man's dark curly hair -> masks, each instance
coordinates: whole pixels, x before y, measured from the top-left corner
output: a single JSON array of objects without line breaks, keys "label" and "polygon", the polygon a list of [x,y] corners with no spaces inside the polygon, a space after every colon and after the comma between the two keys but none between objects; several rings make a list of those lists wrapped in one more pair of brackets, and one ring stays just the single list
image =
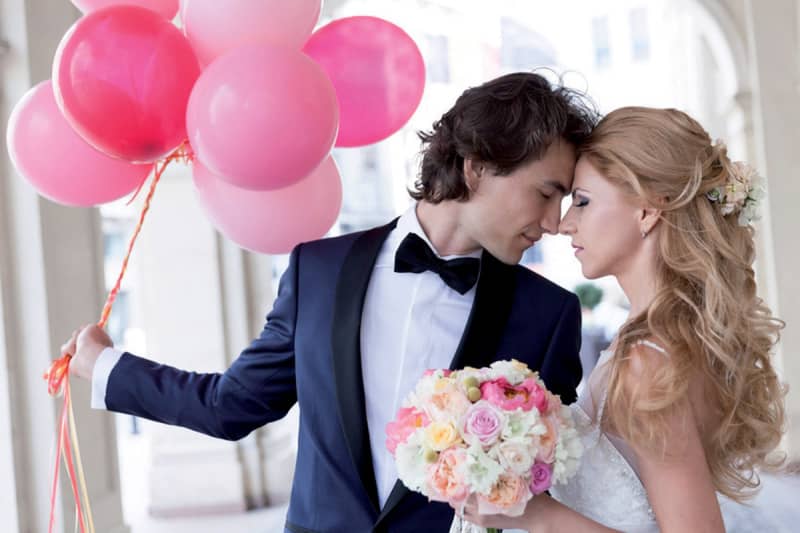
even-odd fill
[{"label": "man's dark curly hair", "polygon": [[432,131],[418,133],[423,144],[421,165],[419,177],[410,193],[414,199],[437,203],[446,200],[466,200],[470,195],[463,176],[464,159],[469,158],[484,162],[498,175],[507,175],[522,165],[541,158],[552,143],[560,138],[578,148],[590,134],[600,117],[594,106],[583,93],[560,85],[554,85],[541,75],[530,72],[519,72],[505,75],[465,91],[457,100],[453,107],[434,123]]}]

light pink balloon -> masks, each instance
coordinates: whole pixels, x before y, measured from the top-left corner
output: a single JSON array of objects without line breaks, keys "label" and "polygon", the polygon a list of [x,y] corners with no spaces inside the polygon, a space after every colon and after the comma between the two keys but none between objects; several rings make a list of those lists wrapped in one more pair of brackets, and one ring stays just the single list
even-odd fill
[{"label": "light pink balloon", "polygon": [[185,34],[192,44],[202,65],[206,65],[226,52],[241,45],[267,42],[300,49],[311,33],[319,18],[322,0],[223,0],[181,0],[181,18]]},{"label": "light pink balloon", "polygon": [[18,171],[41,195],[61,204],[77,206],[91,206],[115,200],[133,192],[152,170],[152,164],[137,165],[109,157],[93,148],[74,132],[56,105],[51,82],[47,80],[30,89],[15,107],[10,118],[7,131],[7,143],[12,162]]},{"label": "light pink balloon", "polygon": [[179,8],[179,0],[72,0],[72,3],[84,13],[89,13],[98,9],[114,5],[134,5],[146,8],[156,12],[169,20],[174,19],[178,12]]},{"label": "light pink balloon", "polygon": [[341,179],[332,157],[328,158],[306,178],[287,188],[269,191],[251,191],[238,188],[214,175],[200,163],[196,161],[193,170],[194,182],[200,202],[212,223],[220,232],[243,248],[257,252],[272,254],[288,253],[296,244],[322,238],[336,221],[342,202],[342,188]]},{"label": "light pink balloon", "polygon": [[327,157],[335,141],[339,115],[335,92],[328,78],[319,66],[299,50],[265,44],[242,46],[217,59],[203,71],[190,96],[187,112],[187,125],[190,142],[198,159],[213,173],[239,187],[255,190],[265,190],[285,187],[305,177]]},{"label": "light pink balloon", "polygon": [[339,134],[335,146],[347,147],[362,146],[380,141],[399,130],[411,117],[421,101],[425,84],[425,66],[421,53],[412,38],[399,27],[385,20],[375,17],[360,16],[338,19],[316,30],[304,47],[304,51],[326,71],[336,89],[341,114]]}]

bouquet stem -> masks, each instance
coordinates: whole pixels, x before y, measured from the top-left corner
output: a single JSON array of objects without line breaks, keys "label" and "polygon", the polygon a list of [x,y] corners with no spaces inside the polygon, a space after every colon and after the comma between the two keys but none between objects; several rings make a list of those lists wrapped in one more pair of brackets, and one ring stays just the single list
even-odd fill
[{"label": "bouquet stem", "polygon": [[451,525],[450,533],[501,533],[502,530],[494,528],[484,528],[469,522],[457,513],[456,513],[453,521]]}]

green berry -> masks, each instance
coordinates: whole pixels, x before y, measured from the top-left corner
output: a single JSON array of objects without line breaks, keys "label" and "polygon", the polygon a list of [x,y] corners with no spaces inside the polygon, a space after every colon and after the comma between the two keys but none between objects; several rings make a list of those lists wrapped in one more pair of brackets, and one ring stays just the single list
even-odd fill
[{"label": "green berry", "polygon": [[474,376],[469,376],[464,380],[464,384],[467,389],[474,388],[478,388],[480,383],[478,379]]},{"label": "green berry", "polygon": [[470,387],[467,392],[467,395],[469,400],[474,403],[481,399],[481,390],[476,387]]}]

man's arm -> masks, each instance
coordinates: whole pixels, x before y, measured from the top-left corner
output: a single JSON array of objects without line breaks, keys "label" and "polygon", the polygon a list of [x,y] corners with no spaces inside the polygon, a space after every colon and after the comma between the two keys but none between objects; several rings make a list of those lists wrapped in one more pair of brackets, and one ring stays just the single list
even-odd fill
[{"label": "man's arm", "polygon": [[294,338],[297,309],[298,247],[291,254],[289,266],[281,279],[278,295],[261,335],[244,350],[225,373],[202,374],[184,371],[127,353],[104,352],[111,342],[101,338],[106,334],[96,327],[87,328],[78,335],[72,365],[74,374],[89,379],[96,373],[97,382],[92,387],[101,390],[105,372],[96,367],[102,353],[104,358],[119,358],[108,373],[104,401],[109,410],[126,413],[173,425],[178,425],[217,437],[236,441],[266,423],[283,417],[296,401],[294,358]]},{"label": "man's arm", "polygon": [[547,386],[550,391],[560,396],[564,405],[572,404],[577,398],[576,390],[582,376],[582,369],[579,354],[581,342],[581,314],[579,302],[575,295],[569,294],[553,330],[542,367],[542,374],[548,376]]}]

